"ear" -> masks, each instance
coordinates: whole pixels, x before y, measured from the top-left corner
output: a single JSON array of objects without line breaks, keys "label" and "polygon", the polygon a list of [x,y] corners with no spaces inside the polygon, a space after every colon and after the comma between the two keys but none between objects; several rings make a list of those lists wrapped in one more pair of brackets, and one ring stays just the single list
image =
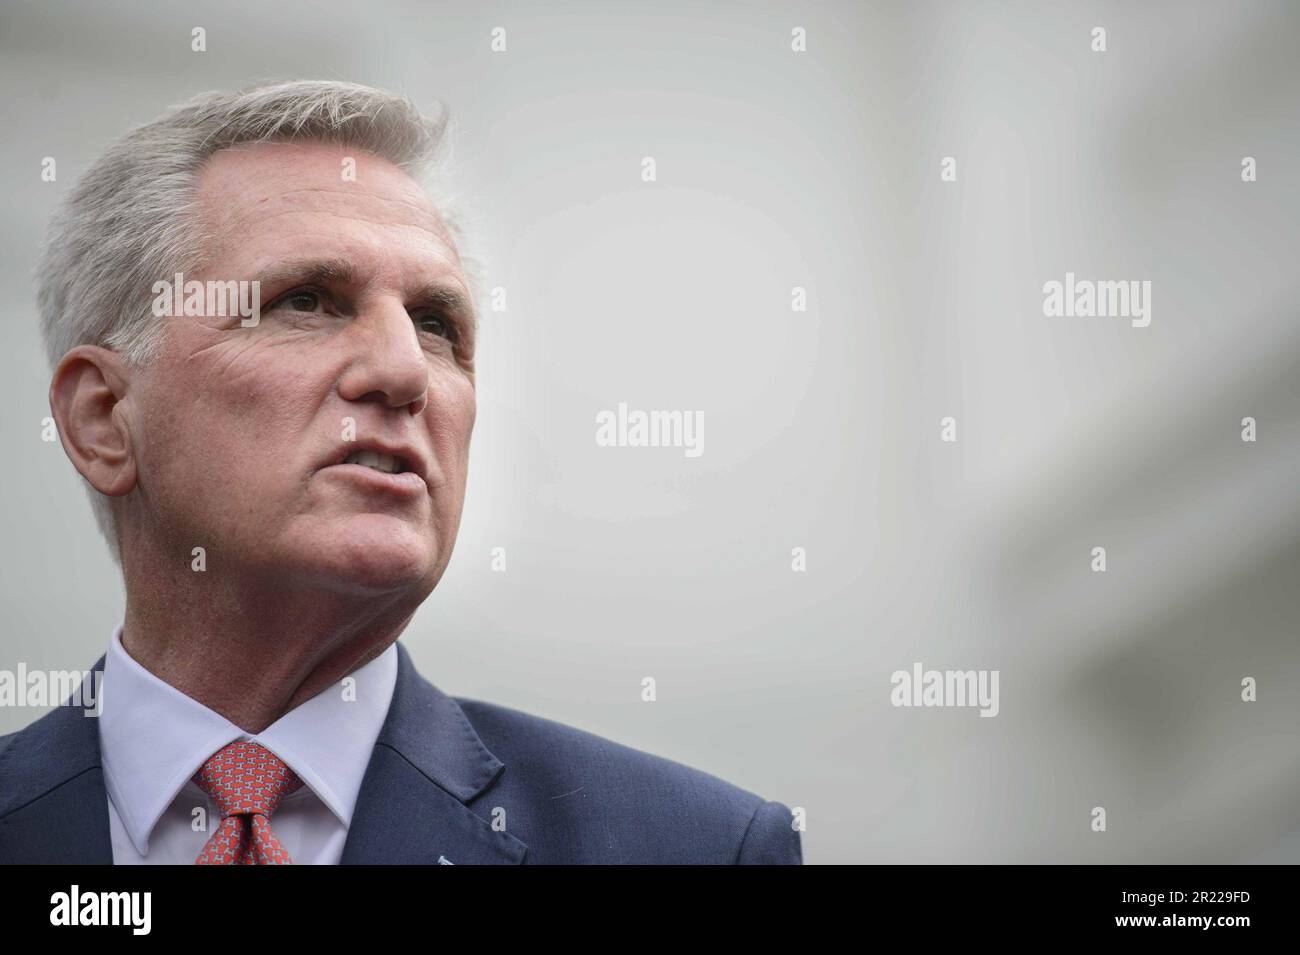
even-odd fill
[{"label": "ear", "polygon": [[136,464],[122,404],[130,379],[129,369],[120,355],[106,348],[84,345],[68,351],[55,369],[49,392],[49,401],[63,448],[76,469],[95,489],[109,496],[124,496],[135,487],[137,475]]}]

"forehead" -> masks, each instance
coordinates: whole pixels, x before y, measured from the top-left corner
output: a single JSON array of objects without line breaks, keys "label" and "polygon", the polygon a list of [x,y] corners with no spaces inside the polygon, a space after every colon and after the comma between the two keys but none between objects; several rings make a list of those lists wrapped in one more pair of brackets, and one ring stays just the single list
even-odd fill
[{"label": "forehead", "polygon": [[197,175],[195,193],[212,257],[244,259],[284,254],[286,240],[299,252],[313,246],[328,246],[330,251],[364,253],[368,247],[379,247],[390,255],[400,247],[439,261],[428,263],[440,271],[460,266],[450,237],[430,198],[408,174],[387,160],[361,150],[325,143],[256,143],[222,149],[210,157]]}]

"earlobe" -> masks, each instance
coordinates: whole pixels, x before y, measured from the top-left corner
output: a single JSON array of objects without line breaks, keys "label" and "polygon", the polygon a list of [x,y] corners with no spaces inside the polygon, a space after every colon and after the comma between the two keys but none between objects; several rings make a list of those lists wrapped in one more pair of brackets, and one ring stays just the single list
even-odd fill
[{"label": "earlobe", "polygon": [[131,438],[120,404],[125,399],[131,373],[119,354],[105,348],[83,345],[68,351],[56,367],[50,387],[49,400],[63,448],[76,469],[98,491],[110,496],[124,495],[134,488],[137,474]]}]

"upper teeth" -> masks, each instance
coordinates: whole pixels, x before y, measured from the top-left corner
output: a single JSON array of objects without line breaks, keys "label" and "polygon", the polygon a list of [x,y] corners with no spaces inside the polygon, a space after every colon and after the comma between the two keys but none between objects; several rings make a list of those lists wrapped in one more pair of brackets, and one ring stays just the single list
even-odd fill
[{"label": "upper teeth", "polygon": [[402,469],[398,459],[393,456],[370,451],[358,451],[351,454],[345,459],[344,463],[352,463],[376,469],[388,473],[399,473]]}]

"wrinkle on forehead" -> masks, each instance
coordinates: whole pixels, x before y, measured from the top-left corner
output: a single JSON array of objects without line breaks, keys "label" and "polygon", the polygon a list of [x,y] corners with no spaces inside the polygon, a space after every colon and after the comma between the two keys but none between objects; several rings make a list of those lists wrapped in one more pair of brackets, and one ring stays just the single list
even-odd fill
[{"label": "wrinkle on forehead", "polygon": [[[320,143],[258,143],[224,149],[212,155],[200,171],[195,191],[213,248],[224,247],[233,234],[289,213],[351,218],[383,227],[413,227],[423,230],[451,250],[453,260],[460,262],[450,234],[426,192],[405,172],[387,160],[364,151]],[[356,160],[356,180],[346,182],[342,177],[342,159]]]},{"label": "wrinkle on forehead", "polygon": [[356,218],[387,226],[416,227],[432,233],[445,240],[448,236],[446,228],[427,200],[423,205],[409,198],[383,195],[368,191],[361,191],[344,185],[336,188],[304,187],[263,196],[250,208],[245,204],[229,203],[219,206],[226,214],[227,224],[237,226],[245,221],[257,222],[263,219],[294,213],[317,214]]}]

